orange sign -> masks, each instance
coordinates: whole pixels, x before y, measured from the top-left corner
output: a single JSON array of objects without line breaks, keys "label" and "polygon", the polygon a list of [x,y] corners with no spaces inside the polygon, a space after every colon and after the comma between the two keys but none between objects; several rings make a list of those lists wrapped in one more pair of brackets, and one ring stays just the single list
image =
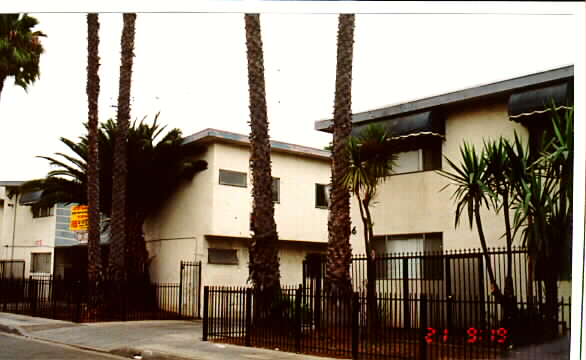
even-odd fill
[{"label": "orange sign", "polygon": [[78,205],[71,208],[70,225],[70,231],[88,231],[88,205]]}]

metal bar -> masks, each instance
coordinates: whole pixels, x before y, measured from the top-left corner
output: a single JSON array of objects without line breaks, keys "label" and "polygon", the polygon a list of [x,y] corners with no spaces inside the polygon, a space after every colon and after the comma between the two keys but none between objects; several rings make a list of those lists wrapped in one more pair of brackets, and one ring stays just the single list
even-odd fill
[{"label": "metal bar", "polygon": [[209,323],[209,316],[208,312],[209,308],[208,306],[209,298],[209,287],[205,285],[204,290],[204,300],[203,298],[204,303],[204,307],[203,322],[202,326],[203,328],[202,341],[207,341],[208,339]]}]

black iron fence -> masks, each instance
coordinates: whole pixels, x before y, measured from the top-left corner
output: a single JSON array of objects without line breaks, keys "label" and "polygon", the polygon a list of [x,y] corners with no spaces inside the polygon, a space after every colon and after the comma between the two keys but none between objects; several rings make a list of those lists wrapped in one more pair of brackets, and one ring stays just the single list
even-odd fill
[{"label": "black iron fence", "polygon": [[0,311],[79,322],[142,320],[165,320],[185,318],[180,311],[180,284],[150,283],[131,281],[102,281],[95,290],[90,289],[87,284],[48,277],[31,277],[27,279],[0,279]]},{"label": "black iron fence", "polygon": [[[469,305],[477,309],[484,308],[487,318],[493,319],[498,303],[475,300],[456,300],[443,298],[437,295],[411,294],[407,297],[389,293],[377,293],[376,298],[377,309],[375,321],[368,321],[368,300],[366,294],[355,292],[348,296],[334,296],[325,292],[316,293],[301,285],[297,287],[283,287],[280,294],[269,299],[249,288],[239,287],[205,287],[203,305],[203,341],[212,340],[242,345],[261,347],[286,351],[340,357],[365,358],[428,359],[492,359],[507,355],[517,359],[568,359],[569,351],[562,340],[553,353],[551,348],[527,347],[511,348],[514,330],[504,326],[500,321],[479,322],[478,314],[463,312],[458,315],[467,326],[456,326],[449,318],[449,309],[456,310]],[[569,314],[570,299],[560,299],[559,307]],[[519,308],[524,308],[520,302]]]},{"label": "black iron fence", "polygon": [[[464,249],[439,252],[402,253],[377,255],[375,259],[376,277],[376,293],[391,294],[395,297],[403,298],[403,313],[409,314],[408,301],[410,294],[424,294],[441,299],[446,299],[446,303],[443,307],[446,316],[453,325],[463,327],[468,326],[466,322],[474,318],[476,323],[489,323],[487,308],[493,300],[488,273],[486,269],[486,260],[481,249]],[[542,304],[545,299],[545,288],[538,277],[532,280],[529,275],[527,249],[514,247],[511,254],[511,274],[515,300],[521,309],[528,304]],[[314,293],[320,293],[323,289],[326,260],[323,255],[312,255],[303,261],[303,287]],[[503,292],[507,274],[507,251],[502,248],[491,248],[487,254],[493,269],[497,284]],[[367,259],[365,255],[355,255],[352,259],[350,271],[353,289],[360,293],[366,291],[367,277]],[[560,308],[558,314],[558,331],[562,332],[569,327],[568,309]],[[566,281],[559,294],[568,299],[570,295],[570,283]],[[503,316],[501,307],[496,307],[491,316],[499,319]],[[433,314],[439,314],[439,309]]]}]

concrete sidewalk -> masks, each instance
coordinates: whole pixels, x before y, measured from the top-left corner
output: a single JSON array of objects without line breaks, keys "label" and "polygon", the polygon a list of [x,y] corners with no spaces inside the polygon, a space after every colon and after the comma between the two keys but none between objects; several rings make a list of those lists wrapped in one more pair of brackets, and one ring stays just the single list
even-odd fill
[{"label": "concrete sidewalk", "polygon": [[13,314],[0,312],[0,332],[7,332],[45,341],[69,345],[88,350],[120,355],[130,359],[137,355],[146,360],[166,359],[170,360],[189,359],[229,359],[233,360],[246,359],[265,359],[288,360],[297,359],[316,360],[325,358],[270,350],[205,342],[201,341],[202,329],[200,321],[140,321],[118,322],[88,323],[82,324]]}]

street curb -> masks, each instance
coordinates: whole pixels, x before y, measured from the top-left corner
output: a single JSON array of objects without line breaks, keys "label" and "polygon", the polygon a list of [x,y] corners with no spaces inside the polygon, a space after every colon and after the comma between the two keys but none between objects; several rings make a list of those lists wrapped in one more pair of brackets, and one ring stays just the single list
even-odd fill
[{"label": "street curb", "polygon": [[28,336],[28,334],[24,331],[18,327],[5,325],[4,324],[0,324],[0,333],[7,333],[22,336]]},{"label": "street curb", "polygon": [[155,351],[146,349],[141,350],[134,348],[127,348],[121,348],[115,349],[109,352],[111,354],[129,358],[133,359],[137,354],[143,360],[193,360],[194,358],[183,357],[159,351]]}]

